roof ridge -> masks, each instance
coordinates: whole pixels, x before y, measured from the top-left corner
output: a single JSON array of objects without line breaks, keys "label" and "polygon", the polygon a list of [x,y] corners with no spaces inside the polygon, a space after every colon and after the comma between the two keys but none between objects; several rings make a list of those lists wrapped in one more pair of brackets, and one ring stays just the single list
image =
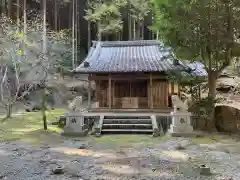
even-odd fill
[{"label": "roof ridge", "polygon": [[159,46],[164,44],[160,41],[156,40],[135,40],[133,41],[94,41],[94,43],[101,43],[101,47],[120,47],[125,46],[123,47],[136,46],[154,46],[158,45]]}]

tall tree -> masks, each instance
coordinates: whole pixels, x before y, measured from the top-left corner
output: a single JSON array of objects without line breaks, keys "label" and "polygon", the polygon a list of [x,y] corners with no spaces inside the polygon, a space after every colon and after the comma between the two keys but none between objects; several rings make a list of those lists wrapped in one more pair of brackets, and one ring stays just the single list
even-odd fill
[{"label": "tall tree", "polygon": [[[0,18],[0,52],[1,56],[0,67],[0,105],[3,105],[7,109],[6,117],[9,117],[11,112],[11,106],[19,99],[18,92],[24,83],[44,85],[45,90],[47,86],[47,79],[51,74],[56,72],[56,67],[61,66],[65,66],[67,55],[68,57],[70,46],[70,39],[68,38],[67,31],[54,32],[46,29],[46,46],[48,50],[44,55],[42,42],[43,36],[43,27],[42,16],[33,20],[24,20],[24,25],[21,20],[19,26],[13,21],[5,16]],[[24,52],[22,54],[19,48],[19,44],[22,44],[24,48]],[[18,31],[24,26],[25,27],[24,34]],[[45,101],[45,96],[42,96],[44,101],[42,103]],[[15,84],[15,87],[11,86]],[[39,102],[39,99],[35,100]]]},{"label": "tall tree", "polygon": [[126,0],[113,0],[106,2],[104,2],[100,0],[93,0],[91,3],[89,0],[88,9],[86,10],[86,14],[85,19],[88,21],[95,23],[97,26],[97,30],[98,40],[102,40],[102,35],[116,34],[122,30],[122,17],[120,12],[120,8],[126,6],[127,2]]},{"label": "tall tree", "polygon": [[144,18],[148,15],[151,10],[152,4],[152,0],[129,0],[130,4],[130,16],[132,17],[133,21],[133,39],[135,40],[139,40],[144,38],[143,32],[144,26]]},{"label": "tall tree", "polygon": [[5,14],[6,12],[5,5],[6,7],[6,2],[7,1],[3,0],[1,2],[1,13]]},{"label": "tall tree", "polygon": [[[43,26],[42,43],[42,56],[39,57],[42,58],[46,58],[47,48],[47,26],[46,22],[47,10],[46,0],[43,0]],[[43,122],[44,130],[47,130],[47,125],[46,108],[46,90],[45,86],[46,82],[45,83],[46,79],[43,79],[43,82],[40,82],[43,84],[44,88],[42,90],[41,106],[42,118]],[[42,63],[43,59],[41,62],[41,66],[44,70],[46,67]]]},{"label": "tall tree", "polygon": [[156,13],[155,24],[153,29],[159,33],[160,38],[164,41],[166,45],[171,47],[175,51],[178,58],[201,61],[205,66],[205,68],[208,73],[208,84],[209,92],[208,96],[212,101],[216,96],[216,81],[223,70],[229,65],[234,57],[239,55],[239,45],[237,41],[240,31],[240,25],[239,21],[240,11],[240,4],[238,0],[203,0],[199,1],[191,0],[155,0],[155,15]]},{"label": "tall tree", "polygon": [[8,0],[7,3],[8,13],[8,17],[11,17],[12,15],[12,7],[13,3],[12,0]]},{"label": "tall tree", "polygon": [[75,7],[76,1],[74,0],[72,0],[72,69],[75,69],[75,53],[76,55],[75,50],[76,48],[75,47],[76,43],[75,45],[76,37],[75,39],[76,31],[76,19],[75,21],[76,16],[75,13],[76,15],[75,11],[76,9]]},{"label": "tall tree", "polygon": [[58,0],[54,0],[54,28],[56,32],[58,29],[58,16],[59,8],[59,4]]},{"label": "tall tree", "polygon": [[[89,20],[87,21],[88,25],[88,52],[91,46],[91,21]],[[87,2],[87,8],[89,11],[91,7],[90,6],[90,0],[85,1]]]}]

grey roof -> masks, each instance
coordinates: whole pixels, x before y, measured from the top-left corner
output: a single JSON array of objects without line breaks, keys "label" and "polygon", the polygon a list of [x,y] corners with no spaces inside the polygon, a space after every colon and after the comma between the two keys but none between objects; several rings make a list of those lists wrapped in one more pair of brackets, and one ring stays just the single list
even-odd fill
[{"label": "grey roof", "polygon": [[[87,57],[81,65],[75,69],[75,72],[80,72],[85,73],[96,72],[164,72],[175,69],[177,67],[173,63],[173,57],[170,48],[163,47],[163,45],[161,42],[154,40],[149,40],[143,41],[102,41],[94,42],[92,47],[89,52]],[[89,62],[89,67],[84,67],[84,62]]]},{"label": "grey roof", "polygon": [[207,76],[207,71],[206,71],[204,66],[201,62],[195,61],[187,65],[192,69],[192,74],[198,76],[203,76],[201,77]]}]

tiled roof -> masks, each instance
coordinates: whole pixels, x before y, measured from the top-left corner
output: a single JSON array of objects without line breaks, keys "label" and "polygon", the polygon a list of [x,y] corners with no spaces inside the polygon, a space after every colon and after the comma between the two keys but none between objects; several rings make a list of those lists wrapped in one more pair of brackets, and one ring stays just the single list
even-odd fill
[{"label": "tiled roof", "polygon": [[192,73],[193,75],[202,76],[207,76],[207,71],[205,69],[204,65],[201,63],[197,61],[194,62],[187,65],[192,69]]},{"label": "tiled roof", "polygon": [[[114,41],[94,42],[92,47],[89,52],[88,55],[81,65],[75,69],[75,72],[88,73],[94,72],[98,73],[103,72],[163,72],[170,71],[175,69],[184,68],[182,69],[188,68],[186,65],[182,64],[178,66],[174,65],[173,61],[174,59],[172,54],[170,48],[163,47],[163,45],[161,42],[153,40],[147,40],[145,41]],[[84,68],[84,62],[88,62],[89,66]]]}]

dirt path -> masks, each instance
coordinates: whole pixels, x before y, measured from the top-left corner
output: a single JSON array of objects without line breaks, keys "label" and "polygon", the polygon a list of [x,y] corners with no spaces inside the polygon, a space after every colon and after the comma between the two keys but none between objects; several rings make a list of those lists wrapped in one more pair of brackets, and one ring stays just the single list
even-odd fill
[{"label": "dirt path", "polygon": [[[223,146],[219,143],[208,145],[202,145],[187,139],[180,138],[176,139],[155,140],[152,144],[140,141],[133,143],[129,137],[130,143],[116,142],[101,142],[101,137],[100,140],[86,139],[82,141],[67,140],[63,143],[54,145],[48,144],[36,147],[22,141],[17,141],[10,143],[0,143],[0,179],[36,180],[49,179],[66,180],[70,179],[97,180],[97,179],[112,180],[153,179],[170,180],[211,180],[236,180],[240,178],[239,165],[240,167],[240,153],[236,149],[240,149],[240,145],[236,143],[236,146],[229,149]],[[210,165],[213,173],[211,176],[200,176],[197,168],[199,164],[205,164]],[[59,165],[64,166],[64,174],[56,175],[52,174],[52,169]],[[184,146],[181,150],[176,150],[180,142]],[[115,137],[111,136],[112,140]]]}]

